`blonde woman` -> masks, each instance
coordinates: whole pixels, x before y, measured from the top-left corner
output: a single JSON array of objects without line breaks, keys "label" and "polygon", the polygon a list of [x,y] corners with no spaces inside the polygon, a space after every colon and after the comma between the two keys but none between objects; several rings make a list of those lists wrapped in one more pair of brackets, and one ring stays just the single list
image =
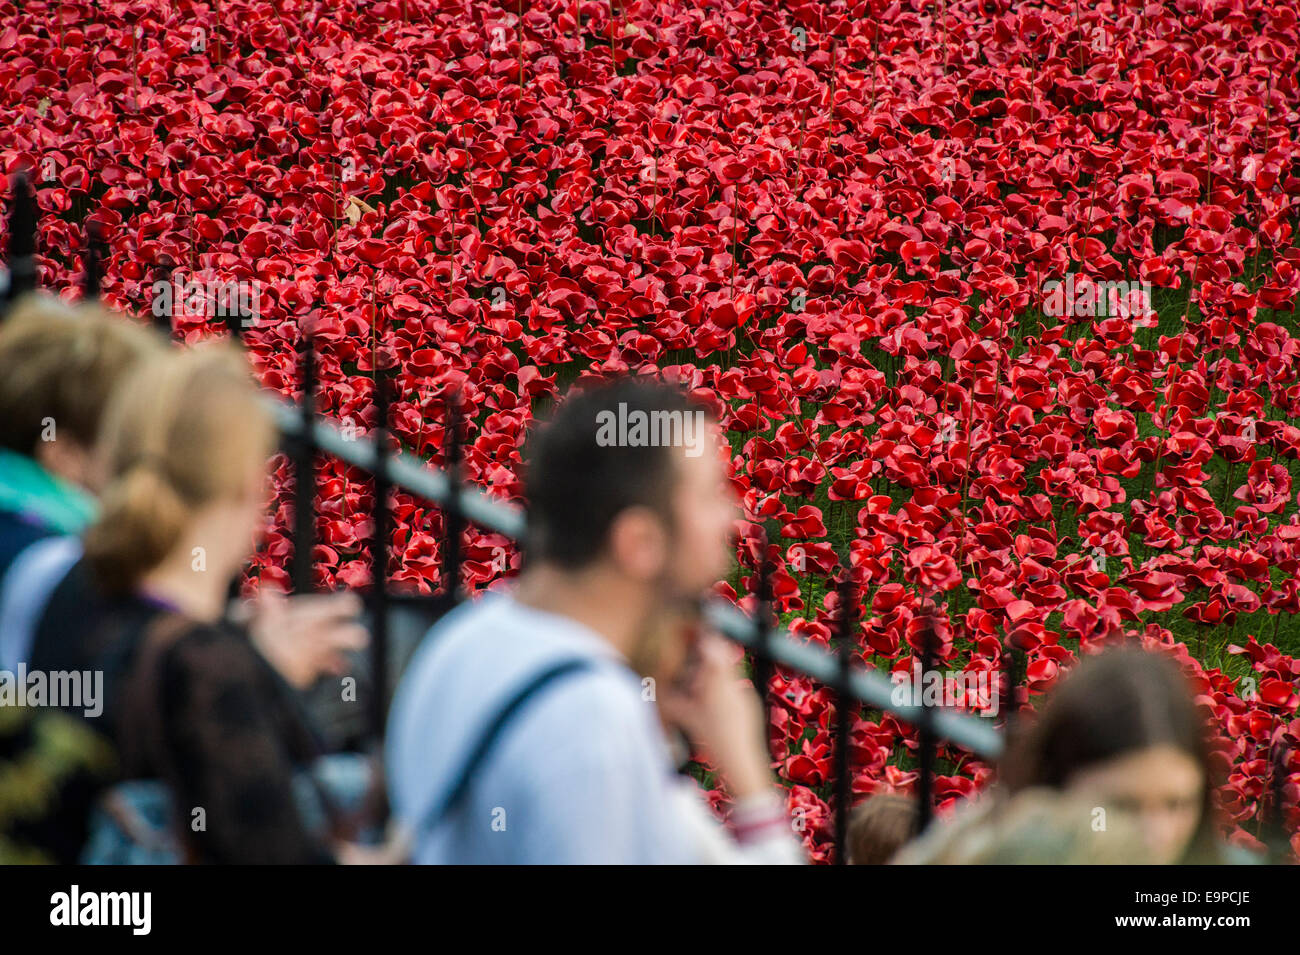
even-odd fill
[{"label": "blonde woman", "polygon": [[267,460],[273,448],[273,430],[240,352],[228,345],[205,345],[156,360],[119,394],[107,412],[102,453],[106,482],[99,518],[85,536],[84,570],[109,602],[91,646],[105,672],[106,719],[129,778],[163,778],[172,790],[184,845],[190,860],[227,863],[333,862],[340,848],[307,829],[294,798],[294,773],[315,755],[314,740],[300,717],[288,683],[304,685],[341,664],[341,650],[364,644],[364,633],[346,618],[360,609],[356,599],[323,598],[316,619],[299,614],[288,627],[285,615],[261,614],[265,625],[252,634],[222,621],[228,584],[251,554],[267,505]]}]

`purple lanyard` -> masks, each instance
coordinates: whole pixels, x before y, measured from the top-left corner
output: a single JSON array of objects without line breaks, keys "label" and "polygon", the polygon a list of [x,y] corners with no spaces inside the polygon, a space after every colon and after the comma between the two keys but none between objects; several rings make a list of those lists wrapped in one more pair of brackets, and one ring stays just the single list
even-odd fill
[{"label": "purple lanyard", "polygon": [[172,602],[162,597],[140,589],[136,594],[137,599],[148,606],[163,612],[177,613],[178,614],[182,613],[181,608]]}]

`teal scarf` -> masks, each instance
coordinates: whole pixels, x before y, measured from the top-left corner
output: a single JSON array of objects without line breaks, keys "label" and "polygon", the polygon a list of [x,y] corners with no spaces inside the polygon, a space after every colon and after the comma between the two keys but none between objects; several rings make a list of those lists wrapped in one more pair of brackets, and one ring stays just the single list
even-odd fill
[{"label": "teal scarf", "polygon": [[6,449],[0,449],[0,511],[30,516],[54,531],[67,534],[79,534],[96,517],[96,505],[94,499],[85,491],[47,471],[31,458]]}]

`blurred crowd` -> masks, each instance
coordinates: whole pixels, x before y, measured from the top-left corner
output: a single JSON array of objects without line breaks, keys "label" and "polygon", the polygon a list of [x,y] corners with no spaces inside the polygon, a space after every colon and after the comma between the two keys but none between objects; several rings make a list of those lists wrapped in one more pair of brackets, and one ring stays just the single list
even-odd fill
[{"label": "blurred crowd", "polygon": [[[710,418],[716,455],[660,442],[600,439],[602,414],[688,417],[707,413],[678,388],[646,378],[616,380],[570,393],[529,436],[525,453],[529,527],[521,575],[463,604],[435,623],[399,680],[382,753],[330,753],[306,703],[307,690],[334,685],[346,701],[351,662],[368,641],[356,593],[231,596],[266,525],[275,430],[239,345],[220,341],[179,349],[148,327],[95,306],[29,295],[0,324],[0,673],[67,687],[56,675],[84,674],[79,697],[20,707],[0,696],[0,862],[417,863],[803,863],[804,842],[773,772],[762,707],[734,649],[702,622],[701,602],[730,569],[737,508],[727,480],[724,435]],[[850,815],[851,863],[1190,863],[1250,861],[1221,843],[1204,715],[1173,660],[1122,646],[1084,659],[1012,735],[994,787],[918,834],[915,796],[884,791],[867,796]],[[729,797],[722,815],[706,796],[706,781]]]}]

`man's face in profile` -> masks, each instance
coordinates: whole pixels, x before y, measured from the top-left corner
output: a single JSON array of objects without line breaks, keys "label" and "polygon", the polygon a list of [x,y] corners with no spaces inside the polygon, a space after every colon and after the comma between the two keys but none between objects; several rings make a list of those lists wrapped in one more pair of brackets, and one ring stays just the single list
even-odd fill
[{"label": "man's face in profile", "polygon": [[687,455],[682,448],[672,448],[678,478],[672,503],[675,527],[667,574],[675,590],[680,594],[694,596],[705,592],[728,572],[732,557],[732,536],[734,525],[740,514],[727,474],[724,451],[727,447],[717,422],[708,422],[704,454]]},{"label": "man's face in profile", "polygon": [[729,572],[733,555],[732,536],[740,512],[727,475],[726,445],[717,424],[711,422],[702,439],[706,453],[685,454],[682,448],[672,448],[676,484],[671,504],[674,524],[664,571],[671,596],[680,599],[675,604],[668,593],[655,609],[655,619],[634,657],[633,664],[639,672],[663,682],[675,681],[685,670],[697,633],[696,606],[689,601],[702,596]]}]

